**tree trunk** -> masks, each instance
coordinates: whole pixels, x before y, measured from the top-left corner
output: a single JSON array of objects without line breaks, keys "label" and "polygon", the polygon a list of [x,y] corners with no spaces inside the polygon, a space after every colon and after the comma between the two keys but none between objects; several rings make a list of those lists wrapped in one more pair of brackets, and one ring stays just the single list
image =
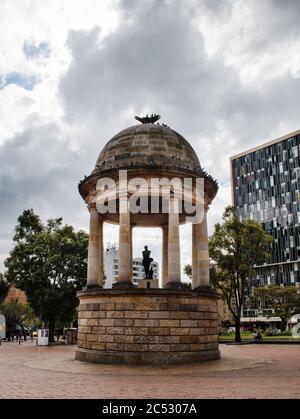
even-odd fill
[{"label": "tree trunk", "polygon": [[281,318],[281,332],[282,332],[286,331],[287,327],[287,319],[283,318]]},{"label": "tree trunk", "polygon": [[241,325],[240,321],[240,317],[239,317],[235,319],[235,342],[240,343],[242,341],[241,338],[241,334],[240,329]]},{"label": "tree trunk", "polygon": [[23,336],[24,341],[26,341],[26,332],[23,325],[21,324],[20,323],[21,330],[22,328]]},{"label": "tree trunk", "polygon": [[54,342],[55,328],[55,320],[54,318],[50,320],[49,321],[49,343],[52,342]]}]

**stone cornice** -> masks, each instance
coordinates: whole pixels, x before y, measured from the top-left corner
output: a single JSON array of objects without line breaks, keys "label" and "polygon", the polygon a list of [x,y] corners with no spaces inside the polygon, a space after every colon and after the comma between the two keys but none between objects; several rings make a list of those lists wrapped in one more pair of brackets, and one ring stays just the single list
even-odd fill
[{"label": "stone cornice", "polygon": [[180,290],[158,289],[142,289],[138,288],[114,289],[108,289],[96,288],[88,290],[83,290],[77,293],[77,297],[81,298],[83,297],[106,296],[111,296],[122,295],[126,296],[130,295],[147,296],[173,296],[200,297],[218,298],[218,294],[209,286],[204,286],[203,289],[189,290]]}]

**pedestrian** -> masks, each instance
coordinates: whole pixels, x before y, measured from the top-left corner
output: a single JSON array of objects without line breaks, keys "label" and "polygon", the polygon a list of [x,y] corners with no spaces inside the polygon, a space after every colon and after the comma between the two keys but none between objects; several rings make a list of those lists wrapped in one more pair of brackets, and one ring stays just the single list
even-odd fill
[{"label": "pedestrian", "polygon": [[255,343],[259,343],[262,339],[262,335],[259,330],[256,330],[254,334],[253,335]]},{"label": "pedestrian", "polygon": [[18,340],[20,346],[23,337],[23,333],[22,328],[18,333]]}]

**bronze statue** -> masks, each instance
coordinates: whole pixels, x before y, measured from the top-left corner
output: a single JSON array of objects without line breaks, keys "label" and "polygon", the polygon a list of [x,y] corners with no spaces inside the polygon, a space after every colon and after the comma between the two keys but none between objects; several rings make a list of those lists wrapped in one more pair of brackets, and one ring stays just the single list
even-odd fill
[{"label": "bronze statue", "polygon": [[153,261],[153,258],[150,257],[151,252],[152,251],[148,250],[148,246],[145,246],[144,248],[145,250],[141,253],[143,254],[143,258],[142,262],[145,272],[146,278],[144,279],[153,279],[153,271],[152,266],[150,270],[150,266]]},{"label": "bronze statue", "polygon": [[150,115],[152,116],[148,116],[148,114],[144,117],[135,116],[135,119],[143,124],[149,124],[149,123],[153,124],[162,118],[160,117],[162,116],[155,114]]}]

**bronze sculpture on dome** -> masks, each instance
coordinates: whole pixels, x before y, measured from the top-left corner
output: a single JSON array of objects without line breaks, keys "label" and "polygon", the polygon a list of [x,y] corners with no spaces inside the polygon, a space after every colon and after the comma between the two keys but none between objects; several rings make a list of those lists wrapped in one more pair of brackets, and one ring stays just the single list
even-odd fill
[{"label": "bronze sculpture on dome", "polygon": [[150,116],[148,116],[148,114],[144,117],[135,116],[135,119],[143,124],[153,124],[162,118],[161,117],[161,116],[157,114],[153,114]]}]

